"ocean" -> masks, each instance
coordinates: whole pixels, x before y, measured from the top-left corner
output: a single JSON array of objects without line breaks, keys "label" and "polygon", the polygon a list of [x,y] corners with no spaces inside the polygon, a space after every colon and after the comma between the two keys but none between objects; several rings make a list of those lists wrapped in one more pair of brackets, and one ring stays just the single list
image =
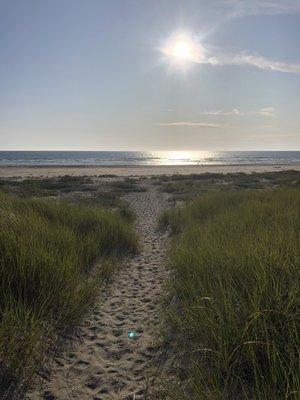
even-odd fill
[{"label": "ocean", "polygon": [[265,164],[270,165],[282,164],[287,165],[300,164],[300,151],[218,151],[214,152],[208,151],[151,151],[147,152],[141,151],[0,151],[0,166],[87,166],[139,166],[172,165],[249,165],[253,164],[257,165],[261,165]]}]

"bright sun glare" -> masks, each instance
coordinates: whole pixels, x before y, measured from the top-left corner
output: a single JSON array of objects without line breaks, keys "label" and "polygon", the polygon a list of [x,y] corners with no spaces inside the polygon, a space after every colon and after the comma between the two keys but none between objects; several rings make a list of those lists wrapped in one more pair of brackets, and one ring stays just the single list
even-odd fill
[{"label": "bright sun glare", "polygon": [[192,56],[192,49],[191,45],[188,42],[181,40],[177,42],[176,42],[171,50],[171,55],[175,57],[177,57],[181,59],[190,59]]},{"label": "bright sun glare", "polygon": [[194,39],[189,35],[185,33],[173,34],[161,49],[162,53],[166,56],[172,66],[186,69],[191,63],[197,63],[201,62],[204,58],[204,50],[203,46],[199,42],[199,41]]}]

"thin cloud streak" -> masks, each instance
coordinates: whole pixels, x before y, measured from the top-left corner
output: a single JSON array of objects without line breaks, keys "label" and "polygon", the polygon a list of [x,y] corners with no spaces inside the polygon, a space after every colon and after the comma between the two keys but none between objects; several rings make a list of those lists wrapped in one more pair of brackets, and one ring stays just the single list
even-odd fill
[{"label": "thin cloud streak", "polygon": [[296,74],[300,74],[300,64],[294,63],[289,63],[278,61],[273,60],[254,54],[245,52],[238,54],[222,54],[218,56],[214,56],[203,59],[196,58],[192,60],[196,63],[204,63],[209,64],[215,66],[224,66],[228,65],[237,66],[246,66],[255,67],[259,69],[280,72]]},{"label": "thin cloud streak", "polygon": [[163,122],[156,124],[160,126],[180,127],[194,127],[213,128],[219,128],[226,127],[227,125],[211,123],[198,122],[182,121],[179,121],[175,122]]},{"label": "thin cloud streak", "polygon": [[217,111],[212,110],[210,111],[205,111],[201,112],[202,115],[219,116],[226,116],[239,115],[243,115],[238,109],[234,109],[230,111],[215,110]]},{"label": "thin cloud streak", "polygon": [[[290,73],[299,74],[300,72],[300,64],[295,64],[272,60],[253,54],[245,53],[235,55],[232,61],[232,65],[247,65],[256,67],[260,69],[274,71]],[[222,64],[222,59],[221,62]]]},{"label": "thin cloud streak", "polygon": [[240,0],[221,0],[221,4],[227,5],[232,9],[228,17],[241,17],[249,15],[266,15],[287,14],[291,14],[300,13],[300,4],[298,0]]},{"label": "thin cloud streak", "polygon": [[266,107],[256,111],[242,111],[237,108],[235,108],[229,111],[216,110],[206,111],[201,112],[202,115],[221,116],[242,116],[255,115],[259,115],[267,117],[275,117],[275,109],[272,107]]},{"label": "thin cloud streak", "polygon": [[258,113],[258,114],[269,117],[275,117],[275,111],[273,107],[265,107],[267,108],[262,108]]}]

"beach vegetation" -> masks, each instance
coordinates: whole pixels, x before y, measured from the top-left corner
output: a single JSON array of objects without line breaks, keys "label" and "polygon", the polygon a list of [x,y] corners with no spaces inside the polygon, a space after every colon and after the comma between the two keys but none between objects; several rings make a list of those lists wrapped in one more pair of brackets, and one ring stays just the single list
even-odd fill
[{"label": "beach vegetation", "polygon": [[116,268],[119,258],[137,251],[137,240],[132,225],[132,216],[126,207],[114,210],[106,209],[96,204],[74,204],[64,201],[15,196],[1,191],[0,196],[0,370],[0,383],[2,398],[12,398],[12,393],[26,388],[31,379],[43,364],[48,351],[60,335],[77,324],[92,304],[99,290],[100,285],[108,279]]},{"label": "beach vegetation", "polygon": [[209,191],[236,191],[246,189],[265,189],[291,186],[296,187],[300,185],[300,171],[288,170],[286,171],[263,172],[246,174],[241,172],[237,173],[229,173],[225,174],[219,173],[208,173],[200,174],[160,176],[153,178],[154,184],[158,185],[161,191],[170,194],[173,199],[180,201],[190,200],[197,196]]},{"label": "beach vegetation", "polygon": [[174,399],[209,399],[213,400],[236,399],[262,400],[271,399],[298,399],[300,384],[299,353],[300,346],[299,329],[300,267],[299,262],[300,194],[299,187],[289,186],[268,190],[212,191],[200,196],[180,208],[165,211],[160,219],[160,228],[169,228],[173,234],[173,245],[170,252],[170,263],[173,273],[170,285],[170,294],[166,308],[166,337],[175,356],[177,376],[170,387]]}]

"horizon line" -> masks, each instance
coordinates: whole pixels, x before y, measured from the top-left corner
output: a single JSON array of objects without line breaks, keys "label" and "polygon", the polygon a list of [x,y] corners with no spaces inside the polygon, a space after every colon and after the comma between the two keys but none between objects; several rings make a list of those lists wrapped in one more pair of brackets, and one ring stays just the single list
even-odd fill
[{"label": "horizon line", "polygon": [[22,150],[18,149],[0,150],[0,152],[300,152],[300,148],[298,149],[289,150],[275,149],[235,149],[227,150],[229,149],[224,150],[218,149],[213,150],[211,149],[200,149],[196,150],[182,149],[158,150],[134,150],[130,149],[120,150],[104,150],[78,149],[74,150],[70,149],[27,149]]}]

